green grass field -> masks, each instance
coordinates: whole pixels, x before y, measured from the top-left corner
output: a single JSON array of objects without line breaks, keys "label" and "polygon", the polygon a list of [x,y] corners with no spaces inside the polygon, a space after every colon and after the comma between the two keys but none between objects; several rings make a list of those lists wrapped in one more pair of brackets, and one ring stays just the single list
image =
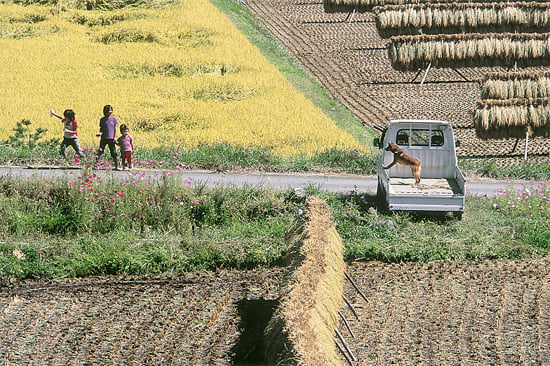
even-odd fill
[{"label": "green grass field", "polygon": [[[48,278],[117,274],[170,273],[198,269],[212,269],[220,267],[249,268],[278,265],[286,252],[284,234],[305,207],[307,197],[297,197],[293,190],[278,192],[249,187],[241,189],[190,187],[168,173],[154,178],[137,172],[126,181],[111,178],[101,179],[93,174],[78,176],[69,181],[27,180],[16,178],[2,178],[0,182],[0,213],[4,219],[0,224],[0,277],[3,282],[42,277]],[[327,201],[337,230],[344,242],[346,260],[376,260],[385,262],[451,260],[459,261],[504,258],[524,258],[548,255],[550,251],[550,238],[547,224],[550,217],[550,186],[542,184],[535,191],[503,192],[495,199],[467,198],[465,213],[461,222],[448,217],[420,217],[407,214],[371,214],[364,202],[376,203],[373,197],[353,195],[343,198],[319,192],[313,186],[308,189],[308,195],[315,195]]]}]

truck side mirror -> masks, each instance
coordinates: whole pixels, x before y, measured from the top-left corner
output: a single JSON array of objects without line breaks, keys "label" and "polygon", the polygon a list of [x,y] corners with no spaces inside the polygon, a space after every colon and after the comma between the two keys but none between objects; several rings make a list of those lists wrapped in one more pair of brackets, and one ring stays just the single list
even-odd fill
[{"label": "truck side mirror", "polygon": [[455,147],[458,148],[460,147],[460,141],[459,140],[455,140]]},{"label": "truck side mirror", "polygon": [[373,143],[374,146],[380,148],[380,138],[376,137],[378,138],[374,138]]}]

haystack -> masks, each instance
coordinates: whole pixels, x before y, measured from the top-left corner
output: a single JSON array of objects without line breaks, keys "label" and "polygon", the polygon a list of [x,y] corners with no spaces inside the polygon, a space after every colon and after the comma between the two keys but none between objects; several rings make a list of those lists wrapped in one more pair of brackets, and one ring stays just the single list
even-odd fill
[{"label": "haystack", "polygon": [[[323,0],[325,12],[329,13],[342,12],[348,12],[354,10],[360,12],[368,11],[370,9],[376,6],[409,4],[414,2],[410,0]],[[414,3],[468,3],[472,2],[469,0],[440,0],[436,1],[430,0],[415,0]],[[475,2],[494,2],[494,0],[478,0]]]},{"label": "haystack", "polygon": [[384,37],[400,34],[430,34],[474,32],[485,33],[507,32],[511,33],[546,32],[550,30],[550,3],[524,2],[454,3],[415,3],[404,5],[389,5],[373,8],[376,18],[376,22],[379,33]]},{"label": "haystack", "polygon": [[325,13],[340,13],[338,12],[347,13],[352,11],[363,12],[367,11],[373,6],[370,4],[372,0],[323,0],[324,9]]},{"label": "haystack", "polygon": [[535,137],[539,136],[544,137],[549,137],[550,121],[550,99],[546,98],[544,99],[521,99],[499,100],[483,100],[479,101],[474,115],[474,124],[477,136],[482,139],[501,139],[516,138]]},{"label": "haystack", "polygon": [[495,72],[487,73],[485,77],[481,82],[481,99],[517,99],[519,98],[530,99],[550,98],[550,72],[546,71],[542,72],[523,71],[521,72]]},{"label": "haystack", "polygon": [[491,33],[487,34],[481,33],[470,33],[468,34],[450,34],[403,36],[391,37],[391,42],[388,46],[389,57],[392,65],[396,70],[407,71],[412,71],[425,68],[430,64],[434,67],[449,67],[456,68],[460,67],[499,66],[511,67],[516,66],[522,67],[546,65],[550,62],[550,33]]},{"label": "haystack", "polygon": [[334,340],[335,331],[338,321],[338,311],[343,304],[342,300],[345,264],[342,255],[343,247],[341,239],[335,229],[326,203],[315,197],[309,199],[307,212],[289,231],[286,238],[289,248],[286,258],[288,269],[281,291],[280,303],[265,331],[266,343],[266,358],[270,364],[283,365],[340,365],[341,361]]}]

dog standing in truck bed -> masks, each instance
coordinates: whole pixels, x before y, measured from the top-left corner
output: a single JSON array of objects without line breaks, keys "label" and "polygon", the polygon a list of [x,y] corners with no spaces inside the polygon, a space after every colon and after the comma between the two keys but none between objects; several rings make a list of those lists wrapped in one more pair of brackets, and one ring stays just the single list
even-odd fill
[{"label": "dog standing in truck bed", "polygon": [[388,166],[382,167],[385,169],[389,169],[396,164],[401,164],[410,167],[413,175],[416,181],[416,186],[420,183],[421,178],[420,177],[421,166],[421,162],[416,159],[411,157],[403,152],[395,143],[389,142],[385,150],[390,151],[394,154],[393,161]]}]

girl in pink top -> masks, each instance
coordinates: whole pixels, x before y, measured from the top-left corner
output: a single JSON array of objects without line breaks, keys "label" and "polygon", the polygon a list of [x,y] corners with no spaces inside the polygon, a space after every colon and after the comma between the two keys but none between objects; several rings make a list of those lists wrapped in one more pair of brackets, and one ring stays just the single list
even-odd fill
[{"label": "girl in pink top", "polygon": [[121,156],[121,160],[123,168],[123,170],[127,169],[129,170],[133,168],[132,161],[132,153],[134,149],[134,145],[133,144],[134,140],[129,134],[129,129],[124,123],[120,127],[121,136],[117,139],[117,143],[120,147]]}]

